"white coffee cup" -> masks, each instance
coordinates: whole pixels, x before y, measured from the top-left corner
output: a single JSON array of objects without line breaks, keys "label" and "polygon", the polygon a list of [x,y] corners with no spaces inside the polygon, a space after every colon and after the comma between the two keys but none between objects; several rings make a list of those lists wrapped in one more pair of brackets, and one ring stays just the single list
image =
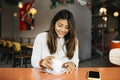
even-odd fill
[{"label": "white coffee cup", "polygon": [[56,73],[60,73],[60,72],[62,68],[63,63],[61,59],[59,58],[54,58],[52,61],[52,67],[54,72]]}]

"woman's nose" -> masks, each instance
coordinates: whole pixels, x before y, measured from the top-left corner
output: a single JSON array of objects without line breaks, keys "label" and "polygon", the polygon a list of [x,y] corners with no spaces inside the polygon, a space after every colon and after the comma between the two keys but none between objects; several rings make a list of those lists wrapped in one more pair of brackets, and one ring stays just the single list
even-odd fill
[{"label": "woman's nose", "polygon": [[61,30],[62,31],[64,32],[65,30],[64,26]]}]

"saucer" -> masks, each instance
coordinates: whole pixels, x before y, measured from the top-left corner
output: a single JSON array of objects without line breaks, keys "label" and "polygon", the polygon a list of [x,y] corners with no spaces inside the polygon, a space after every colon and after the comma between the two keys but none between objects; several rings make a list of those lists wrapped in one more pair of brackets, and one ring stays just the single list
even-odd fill
[{"label": "saucer", "polygon": [[52,74],[61,74],[66,72],[66,69],[64,68],[62,68],[60,72],[54,72],[54,71],[50,69],[46,69],[46,72]]}]

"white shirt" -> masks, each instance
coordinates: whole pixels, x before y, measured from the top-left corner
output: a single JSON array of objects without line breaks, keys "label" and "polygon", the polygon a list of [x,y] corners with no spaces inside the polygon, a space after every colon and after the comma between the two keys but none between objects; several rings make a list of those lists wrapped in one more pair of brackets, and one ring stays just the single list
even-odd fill
[{"label": "white shirt", "polygon": [[[37,68],[41,67],[40,66],[39,63],[41,59],[45,58],[45,57],[53,55],[53,54],[50,54],[47,44],[47,32],[43,32],[39,34],[38,34],[34,42],[32,54],[31,61],[32,67]],[[66,50],[64,45],[63,49],[64,47],[64,51],[62,48],[62,47],[64,43],[64,38],[58,38],[57,40],[57,44],[58,44],[56,53],[54,55],[56,57],[63,58],[64,59],[64,63],[65,62],[71,61],[75,63],[73,64],[75,64],[77,68],[79,63],[78,52],[78,41],[77,43],[75,52],[74,50],[74,54],[73,58],[69,60],[65,55]]]}]

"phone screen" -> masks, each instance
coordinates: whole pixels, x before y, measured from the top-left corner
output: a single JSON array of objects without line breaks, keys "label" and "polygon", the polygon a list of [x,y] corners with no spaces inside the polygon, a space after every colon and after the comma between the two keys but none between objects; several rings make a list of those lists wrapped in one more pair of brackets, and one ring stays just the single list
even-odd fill
[{"label": "phone screen", "polygon": [[99,79],[100,77],[100,76],[99,72],[95,71],[89,71],[88,78],[94,78]]}]

